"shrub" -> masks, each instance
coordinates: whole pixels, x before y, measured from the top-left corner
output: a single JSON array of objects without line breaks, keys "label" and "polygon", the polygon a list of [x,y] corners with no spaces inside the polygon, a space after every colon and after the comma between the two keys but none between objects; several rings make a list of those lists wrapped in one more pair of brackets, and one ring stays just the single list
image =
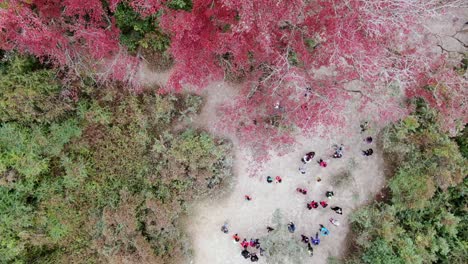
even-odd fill
[{"label": "shrub", "polygon": [[29,124],[33,122],[40,123],[50,123],[59,119],[68,111],[72,109],[72,102],[67,102],[60,98],[60,83],[56,80],[54,71],[47,69],[38,68],[38,62],[28,57],[24,57],[12,55],[4,65],[4,69],[0,76],[0,122],[16,121],[25,124]]},{"label": "shrub", "polygon": [[169,37],[160,31],[157,24],[157,15],[153,15],[143,18],[125,2],[123,2],[118,5],[114,15],[117,26],[121,31],[120,38],[121,43],[125,45],[131,51],[135,52],[140,47],[153,50],[161,53],[167,50],[170,44]]},{"label": "shrub", "polygon": [[435,122],[437,114],[420,102],[415,113],[404,120],[387,128],[384,133],[384,153],[394,161],[397,167],[394,176],[388,180],[392,198],[387,204],[375,203],[362,208],[353,214],[350,218],[360,251],[355,252],[348,263],[357,263],[361,261],[368,263],[462,263],[466,257],[468,250],[466,228],[466,193],[468,180],[466,176],[467,160],[461,154],[455,142],[439,129]]}]

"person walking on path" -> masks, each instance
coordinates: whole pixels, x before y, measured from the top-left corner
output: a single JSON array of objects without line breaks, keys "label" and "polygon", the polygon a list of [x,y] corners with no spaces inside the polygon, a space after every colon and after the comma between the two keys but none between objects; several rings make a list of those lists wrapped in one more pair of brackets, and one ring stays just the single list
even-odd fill
[{"label": "person walking on path", "polygon": [[309,243],[309,238],[306,236],[301,234],[301,238],[302,242],[307,243]]},{"label": "person walking on path", "polygon": [[267,182],[268,183],[272,183],[273,182],[273,178],[271,176],[267,176],[267,180],[266,178]]},{"label": "person walking on path", "polygon": [[267,231],[268,233],[275,230],[273,229],[275,228],[273,228],[269,226],[267,226]]},{"label": "person walking on path", "polygon": [[373,142],[373,138],[369,136],[370,137],[366,137],[365,142],[369,144],[371,144]]},{"label": "person walking on path", "polygon": [[329,235],[329,230],[321,224],[320,225],[320,232],[322,236],[326,236]]},{"label": "person walking on path", "polygon": [[319,159],[319,161],[318,162],[320,166],[325,168],[326,166],[327,168],[327,164],[323,159]]},{"label": "person walking on path", "polygon": [[309,152],[300,160],[305,164],[310,163],[314,157],[315,156],[315,152]]},{"label": "person walking on path", "polygon": [[329,199],[331,199],[334,195],[333,191],[326,191],[326,197]]},{"label": "person walking on path", "polygon": [[290,233],[294,233],[295,231],[295,224],[293,222],[289,222],[291,223],[288,223],[288,230]]},{"label": "person walking on path", "polygon": [[333,207],[331,207],[331,210],[335,211],[336,213],[341,215],[342,213],[342,208],[337,206]]},{"label": "person walking on path", "polygon": [[318,231],[315,236],[315,238],[311,237],[312,244],[314,245],[318,245],[320,244],[320,240],[319,238]]},{"label": "person walking on path", "polygon": [[247,195],[245,195],[245,199],[248,201],[251,201],[252,200],[251,196]]},{"label": "person walking on path", "polygon": [[326,208],[328,205],[329,204],[325,201],[320,201],[320,205],[324,208]]},{"label": "person walking on path", "polygon": [[282,182],[282,178],[279,176],[277,176],[275,177],[276,183],[281,183]]},{"label": "person walking on path", "polygon": [[342,144],[339,145],[341,146],[335,145],[334,144],[335,153],[334,151],[333,158],[342,158],[344,149],[344,145]]},{"label": "person walking on path", "polygon": [[240,241],[240,238],[237,233],[233,235],[233,238],[236,243]]}]

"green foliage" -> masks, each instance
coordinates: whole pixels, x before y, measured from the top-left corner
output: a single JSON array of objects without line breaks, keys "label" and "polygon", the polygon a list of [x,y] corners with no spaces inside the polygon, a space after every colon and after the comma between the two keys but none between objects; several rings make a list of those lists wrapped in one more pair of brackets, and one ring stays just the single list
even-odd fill
[{"label": "green foliage", "polygon": [[168,3],[168,7],[172,9],[177,10],[191,11],[191,10],[193,6],[192,0],[172,0]]},{"label": "green foliage", "polygon": [[293,66],[298,66],[300,63],[299,59],[296,52],[292,51],[289,51],[288,56],[288,62]]},{"label": "green foliage", "polygon": [[460,152],[465,159],[468,159],[468,129],[466,126],[463,131],[459,136],[455,138],[455,140],[459,146]]},{"label": "green foliage", "polygon": [[[178,133],[172,132],[172,125],[179,119],[188,119],[200,110],[201,98],[196,96],[162,96],[149,92],[139,95],[131,94],[120,88],[96,87],[92,83],[87,87],[82,87],[79,101],[71,107],[61,108],[67,101],[59,96],[60,87],[52,72],[40,68],[30,59],[13,56],[6,63],[2,63],[0,70],[9,69],[7,75],[0,76],[0,81],[8,85],[0,93],[0,111],[2,119],[0,125],[0,259],[6,263],[104,263],[104,257],[127,255],[149,248],[159,257],[161,263],[168,263],[167,256],[181,254],[188,250],[183,242],[184,235],[176,225],[177,219],[185,209],[185,201],[194,199],[223,183],[230,172],[226,157],[230,147],[225,141],[212,139],[207,133],[189,129]],[[12,96],[23,89],[35,95],[31,97]],[[44,107],[34,113],[45,102],[54,102],[46,112]],[[32,100],[32,107],[19,100]],[[12,97],[19,105],[10,105]],[[61,113],[51,116],[47,113]]]},{"label": "green foliage", "polygon": [[456,143],[440,130],[435,122],[436,113],[419,103],[416,113],[402,121],[386,129],[384,133],[384,151],[390,161],[397,166],[394,176],[389,181],[391,199],[388,204],[380,203],[375,203],[360,209],[351,216],[352,227],[356,234],[356,243],[361,249],[350,258],[349,263],[464,263],[468,255],[468,247],[467,218],[466,214],[467,202],[466,197],[468,180],[466,176],[467,160],[462,156]]},{"label": "green foliage", "polygon": [[260,239],[262,246],[267,250],[265,255],[268,263],[282,264],[291,263],[305,263],[305,259],[309,258],[306,253],[307,248],[299,240],[295,239],[293,234],[289,233],[287,227],[287,223],[283,222],[283,217],[279,209],[278,209],[273,213],[272,220],[275,229],[266,236]]},{"label": "green foliage", "polygon": [[178,137],[173,144],[173,148],[171,149],[170,154],[176,161],[186,164],[192,168],[207,168],[212,169],[213,161],[220,159],[223,155],[223,151],[217,148],[215,143],[209,135],[205,133],[197,133],[193,130],[187,130]]},{"label": "green foliage", "polygon": [[140,47],[158,52],[164,52],[169,46],[170,42],[169,37],[160,31],[157,24],[157,16],[153,15],[143,18],[126,3],[120,3],[115,11],[114,16],[116,20],[117,26],[121,31],[120,42],[127,46],[130,51],[136,51]]},{"label": "green foliage", "polygon": [[28,57],[23,57],[14,55],[10,55],[9,63],[3,65],[0,71],[0,122],[16,121],[20,121],[24,123],[39,122],[44,122],[49,123],[58,120],[71,107],[69,102],[60,100],[58,92],[60,88],[59,82],[55,78],[55,72],[51,70],[43,69],[38,68],[38,62]]}]

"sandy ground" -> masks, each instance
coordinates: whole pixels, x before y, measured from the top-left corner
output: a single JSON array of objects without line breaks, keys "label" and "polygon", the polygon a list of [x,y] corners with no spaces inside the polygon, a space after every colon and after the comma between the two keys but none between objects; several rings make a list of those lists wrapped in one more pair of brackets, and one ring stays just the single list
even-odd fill
[{"label": "sandy ground", "polygon": [[[260,237],[266,234],[266,226],[271,224],[271,216],[278,207],[284,215],[284,221],[292,221],[297,225],[296,238],[300,240],[300,234],[312,235],[316,233],[320,224],[324,224],[331,232],[314,251],[314,255],[307,263],[326,263],[327,256],[340,256],[346,248],[345,240],[349,230],[347,219],[352,210],[372,198],[383,186],[384,179],[382,158],[374,143],[371,145],[376,151],[372,157],[362,157],[361,150],[371,146],[363,141],[364,135],[360,133],[359,123],[354,121],[351,135],[329,135],[325,138],[298,138],[299,143],[296,151],[281,157],[274,155],[263,171],[253,177],[249,176],[248,166],[249,154],[239,148],[236,138],[229,135],[223,135],[231,138],[235,146],[234,188],[223,200],[204,200],[193,205],[189,215],[187,230],[192,239],[194,255],[190,263],[199,264],[211,263],[215,264],[250,263],[240,255],[241,247],[234,243],[231,237],[235,232],[247,239]],[[216,105],[235,96],[235,90],[224,83],[214,83],[205,92],[207,103],[194,123],[216,134],[213,125],[218,116]],[[315,161],[308,164],[306,175],[299,174],[300,159],[308,151],[316,151],[316,158],[322,157],[330,162],[327,168],[322,168]],[[334,191],[335,197],[329,201],[329,207],[308,211],[305,202],[327,200],[324,193],[328,190]],[[352,179],[346,184],[338,188],[332,184],[340,172],[348,169],[352,171]],[[331,155],[333,143],[341,143],[345,145],[345,156],[341,159],[326,158]],[[269,175],[282,177],[284,182],[268,184],[265,179]],[[341,206],[345,212],[340,216],[328,208],[335,205]],[[226,220],[229,224],[230,231],[228,235],[221,232],[220,228]],[[331,216],[342,222],[339,227],[332,226],[328,221]],[[307,196],[296,192],[297,186],[308,190]],[[246,193],[254,198],[249,202],[244,199]],[[263,257],[258,263],[266,263]],[[317,182],[317,177],[321,178],[322,182]],[[355,115],[349,119],[355,120]]]}]

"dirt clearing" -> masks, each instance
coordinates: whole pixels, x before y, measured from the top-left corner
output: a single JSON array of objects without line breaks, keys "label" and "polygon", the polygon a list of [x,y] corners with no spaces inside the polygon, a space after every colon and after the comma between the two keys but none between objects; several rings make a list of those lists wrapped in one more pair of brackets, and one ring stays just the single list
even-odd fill
[{"label": "dirt clearing", "polygon": [[[349,231],[348,216],[355,208],[373,199],[383,186],[384,180],[383,161],[380,152],[373,141],[372,145],[363,141],[366,136],[375,136],[376,131],[361,134],[357,115],[349,115],[350,124],[347,135],[330,134],[325,137],[298,138],[298,145],[293,153],[283,156],[274,156],[255,177],[249,177],[248,161],[252,158],[249,153],[240,149],[237,139],[231,135],[220,135],[231,137],[236,148],[234,168],[234,188],[224,199],[199,201],[192,206],[187,221],[187,230],[192,240],[193,250],[193,258],[190,263],[199,264],[211,263],[215,264],[242,263],[251,263],[240,255],[241,249],[239,244],[233,242],[232,235],[237,232],[242,238],[258,238],[267,235],[266,226],[271,225],[271,218],[274,211],[280,209],[284,217],[285,224],[292,220],[296,225],[295,238],[299,240],[301,234],[312,236],[319,230],[319,224],[324,224],[332,234],[323,238],[321,243],[314,251],[314,256],[303,263],[326,263],[328,257],[342,255],[347,246],[346,237]],[[207,102],[194,123],[216,134],[213,126],[219,114],[216,108],[220,103],[231,100],[236,91],[223,83],[214,83],[205,91]],[[307,165],[307,172],[304,176],[299,171],[302,156],[309,151],[316,151],[315,160]],[[341,143],[345,146],[344,157],[340,159],[329,158],[333,152],[332,145]],[[312,201],[328,200],[328,208],[306,209],[306,202]],[[282,183],[266,183],[267,175],[283,177]],[[361,151],[370,147],[374,148],[374,154],[369,157],[363,156]],[[343,207],[343,215],[339,215],[330,209],[331,205]],[[339,227],[332,226],[328,221],[331,216],[342,222]],[[220,228],[226,220],[229,224],[229,234],[221,233]],[[326,168],[320,167],[316,161],[319,157],[329,162]],[[302,195],[295,190],[299,187],[308,189],[307,195]],[[326,199],[325,191],[333,191],[335,195],[332,199]],[[252,196],[252,201],[246,201],[243,196],[247,194]],[[266,263],[265,258],[261,257],[259,263]],[[321,182],[317,182],[318,177],[322,178]]]}]

